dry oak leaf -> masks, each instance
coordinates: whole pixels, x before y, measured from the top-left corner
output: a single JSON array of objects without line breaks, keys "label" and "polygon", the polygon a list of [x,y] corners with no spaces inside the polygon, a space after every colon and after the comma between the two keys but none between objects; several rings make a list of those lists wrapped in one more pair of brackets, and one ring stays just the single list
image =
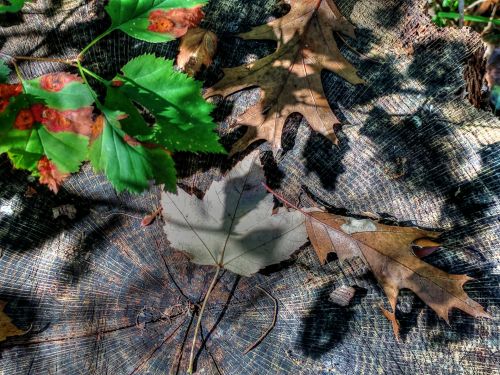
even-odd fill
[{"label": "dry oak leaf", "polygon": [[195,28],[187,31],[187,33],[182,37],[177,58],[177,65],[185,72],[189,75],[193,76],[200,71],[203,66],[207,67],[212,64],[213,58],[216,52],[218,39],[216,35],[211,31],[201,28]]},{"label": "dry oak leaf", "polygon": [[261,101],[250,108],[237,120],[236,125],[248,125],[246,133],[233,147],[231,155],[244,150],[251,144],[259,140],[268,140],[275,150],[281,148],[281,138],[284,125],[289,115],[295,112],[301,113],[307,120],[313,129],[328,138],[334,143],[338,142],[335,132],[335,127],[340,124],[330,107],[324,92],[321,79],[321,72],[325,69],[332,71],[354,85],[365,82],[357,75],[356,69],[341,55],[333,35],[333,30],[354,37],[354,28],[342,15],[332,0],[290,0],[291,10],[287,15],[239,35],[242,39],[265,40],[273,40],[277,42],[278,48],[273,54],[248,64],[239,67],[224,69],[224,78],[206,92],[206,98],[218,95],[226,96],[250,87],[261,87]]},{"label": "dry oak leaf", "polygon": [[463,289],[463,285],[472,278],[465,275],[459,275],[449,274],[423,261],[412,253],[412,243],[423,238],[435,239],[439,233],[422,230],[417,228],[390,226],[377,223],[367,219],[358,220],[322,212],[316,209],[310,209],[306,216],[306,227],[309,238],[319,257],[323,261],[328,253],[336,252],[340,261],[357,256],[367,264],[382,287],[389,300],[392,312],[382,309],[385,316],[391,321],[396,337],[399,333],[399,326],[395,316],[395,311],[398,294],[401,289],[410,289],[442,318],[449,323],[449,313],[452,308],[457,308],[474,317],[492,318],[479,304],[470,298]]},{"label": "dry oak leaf", "polygon": [[24,335],[26,332],[19,329],[13,324],[11,318],[6,314],[3,311],[8,302],[0,301],[0,342],[5,341],[8,337]]}]

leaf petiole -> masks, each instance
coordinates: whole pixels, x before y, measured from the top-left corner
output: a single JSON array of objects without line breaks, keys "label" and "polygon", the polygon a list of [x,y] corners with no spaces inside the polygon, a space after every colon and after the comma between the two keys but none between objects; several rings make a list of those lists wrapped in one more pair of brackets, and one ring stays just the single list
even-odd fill
[{"label": "leaf petiole", "polygon": [[107,80],[90,70],[82,66],[81,67],[83,71],[83,72],[100,82],[105,85],[108,86],[110,85],[110,81]]},{"label": "leaf petiole", "polygon": [[86,84],[92,95],[96,104],[99,108],[102,107],[102,103],[99,100],[95,92],[92,90],[90,85],[85,74],[85,70],[87,70],[82,66],[80,61],[78,59],[77,61],[77,66],[81,76],[85,84]]},{"label": "leaf petiole", "polygon": [[77,60],[80,61],[82,60],[84,56],[88,51],[91,48],[101,40],[108,35],[113,31],[114,31],[114,28],[110,28],[98,36],[94,39],[86,46],[82,49],[78,56]]},{"label": "leaf petiole", "polygon": [[188,374],[193,374],[194,359],[194,355],[196,344],[197,338],[201,324],[202,319],[205,308],[210,295],[216,284],[221,268],[220,266],[217,266],[216,272],[213,278],[209,288],[206,294],[200,311],[198,317],[193,338],[192,343],[189,362],[189,366],[187,370]]}]

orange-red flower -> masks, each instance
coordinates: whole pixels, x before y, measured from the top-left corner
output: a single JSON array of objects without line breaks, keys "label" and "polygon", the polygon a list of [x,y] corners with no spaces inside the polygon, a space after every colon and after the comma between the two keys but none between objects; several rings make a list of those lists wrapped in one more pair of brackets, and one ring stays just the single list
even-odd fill
[{"label": "orange-red flower", "polygon": [[40,79],[40,87],[47,91],[54,92],[58,92],[62,90],[68,83],[73,82],[82,82],[82,79],[76,75],[63,72],[58,73],[53,73],[44,75]]},{"label": "orange-red flower", "polygon": [[54,164],[44,155],[39,161],[37,167],[40,174],[40,183],[43,184],[48,185],[49,189],[56,193],[58,192],[59,188],[62,183],[69,175],[65,173],[61,173]]}]

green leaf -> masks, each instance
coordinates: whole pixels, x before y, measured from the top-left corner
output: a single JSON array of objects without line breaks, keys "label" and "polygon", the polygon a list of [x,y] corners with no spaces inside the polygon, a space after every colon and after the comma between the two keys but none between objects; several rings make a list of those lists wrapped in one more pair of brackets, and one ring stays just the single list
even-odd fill
[{"label": "green leaf", "polygon": [[216,126],[211,116],[213,106],[205,101],[201,94],[201,83],[174,69],[172,60],[166,60],[150,54],[141,56],[132,60],[123,67],[124,77],[117,77],[125,82],[118,90],[132,100],[148,109],[155,118],[157,123],[154,129],[154,136],[153,141],[165,147],[171,151],[226,153],[218,141],[218,136],[215,132]]},{"label": "green leaf", "polygon": [[[491,19],[487,17],[471,15],[464,15],[464,20],[466,21],[482,23],[487,23],[491,22],[496,25],[500,25],[500,19]],[[438,12],[437,15],[440,18],[448,19],[452,19],[456,20],[460,19],[460,14],[455,12]]]},{"label": "green leaf", "polygon": [[[34,123],[31,129],[25,130],[14,129],[14,125],[16,117],[21,110],[30,108],[37,100],[27,95],[21,95],[11,99],[11,103],[4,114],[0,118],[0,153],[8,152],[13,155],[26,154],[46,155],[56,166],[62,173],[72,173],[78,171],[82,163],[86,158],[89,139],[82,135],[71,132],[51,132],[44,126],[38,123]],[[23,165],[19,161],[18,165]]]},{"label": "green leaf", "polygon": [[87,157],[87,149],[89,141],[87,137],[77,134],[69,132],[49,132],[45,127],[40,126],[38,130],[38,134],[43,148],[43,152],[57,167],[62,173],[71,173],[76,172],[79,170],[82,163]]},{"label": "green leaf", "polygon": [[102,134],[90,146],[90,159],[92,164],[97,171],[103,171],[118,192],[126,190],[135,193],[139,193],[149,188],[149,181],[153,180],[158,184],[165,184],[166,189],[175,191],[176,183],[176,176],[174,162],[168,153],[160,148],[149,148],[139,144],[133,145],[125,141],[126,134],[121,128],[119,118],[124,113],[106,108],[100,108],[105,118]]},{"label": "green leaf", "polygon": [[27,94],[43,99],[47,106],[59,110],[64,110],[77,109],[92,105],[94,101],[94,95],[90,88],[87,85],[80,82],[70,82],[61,90],[56,92],[44,90],[40,85],[41,76],[36,79],[23,82],[24,87]]},{"label": "green leaf", "polygon": [[7,0],[7,2],[11,4],[9,5],[0,5],[0,13],[7,13],[5,12],[14,13],[19,12],[22,8],[24,6],[25,0]]},{"label": "green leaf", "polygon": [[131,36],[138,39],[154,43],[171,41],[176,38],[168,33],[161,33],[147,30],[150,25],[149,17],[151,12],[159,10],[163,11],[167,11],[180,8],[191,8],[200,5],[206,4],[208,0],[110,0],[105,9],[111,18],[112,24],[109,31],[119,29]]},{"label": "green leaf", "polygon": [[0,61],[0,83],[5,83],[7,80],[11,70],[10,69],[7,65],[5,61],[1,60]]},{"label": "green leaf", "polygon": [[491,101],[495,107],[495,110],[500,110],[500,85],[494,85],[492,90],[491,93]]},{"label": "green leaf", "polygon": [[17,152],[8,152],[8,156],[12,163],[15,169],[19,169],[31,171],[30,172],[35,175],[38,175],[38,168],[37,168],[39,160],[41,159],[43,155],[19,151]]},{"label": "green leaf", "polygon": [[129,98],[116,88],[108,88],[105,100],[105,106],[110,109],[125,112],[128,116],[128,117],[120,121],[120,123],[124,132],[134,137],[140,136],[145,137],[150,137],[153,133],[153,129],[149,127],[144,119]]}]

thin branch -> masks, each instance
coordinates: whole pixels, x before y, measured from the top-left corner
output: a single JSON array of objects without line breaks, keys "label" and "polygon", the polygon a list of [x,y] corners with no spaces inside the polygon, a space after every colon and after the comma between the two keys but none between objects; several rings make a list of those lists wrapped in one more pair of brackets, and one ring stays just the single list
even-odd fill
[{"label": "thin branch", "polygon": [[258,346],[267,336],[272,330],[275,327],[277,319],[278,311],[278,302],[276,298],[271,295],[271,294],[261,287],[257,286],[258,290],[259,289],[272,299],[274,303],[274,309],[273,320],[266,331],[252,344],[245,350],[243,354],[246,354]]},{"label": "thin branch", "polygon": [[465,12],[469,12],[470,11],[478,5],[482,3],[487,0],[478,0],[474,2],[465,8]]},{"label": "thin branch", "polygon": [[40,62],[47,62],[60,63],[68,65],[75,66],[76,66],[77,59],[69,59],[49,58],[36,57],[22,56],[12,56],[12,59],[17,60],[33,61]]},{"label": "thin branch", "polygon": [[188,374],[193,374],[194,357],[194,353],[196,345],[197,338],[205,308],[210,295],[216,284],[221,268],[222,267],[218,266],[209,288],[205,296],[202,307],[199,313],[191,347],[190,358],[189,363]]}]

